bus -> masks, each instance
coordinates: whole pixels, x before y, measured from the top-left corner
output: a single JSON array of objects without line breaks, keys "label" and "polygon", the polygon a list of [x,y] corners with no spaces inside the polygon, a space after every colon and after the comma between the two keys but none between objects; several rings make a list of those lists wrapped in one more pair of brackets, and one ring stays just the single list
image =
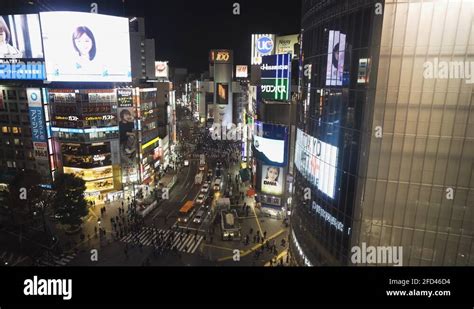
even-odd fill
[{"label": "bus", "polygon": [[181,208],[179,211],[178,218],[178,222],[181,223],[185,223],[189,222],[194,212],[194,201],[187,201]]}]

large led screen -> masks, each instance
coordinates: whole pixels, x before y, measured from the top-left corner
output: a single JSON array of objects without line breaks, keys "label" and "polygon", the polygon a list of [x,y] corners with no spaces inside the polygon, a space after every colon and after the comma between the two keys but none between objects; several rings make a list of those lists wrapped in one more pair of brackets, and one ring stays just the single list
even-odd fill
[{"label": "large led screen", "polygon": [[344,61],[345,47],[346,35],[337,31],[331,30],[329,31],[328,48],[327,66],[326,79],[326,86],[341,86],[343,83]]},{"label": "large led screen", "polygon": [[274,195],[281,195],[283,192],[283,187],[284,177],[283,168],[274,166],[266,165],[262,165],[261,188],[261,192]]},{"label": "large led screen", "polygon": [[0,16],[0,79],[11,79],[40,80],[44,79],[43,49],[42,47],[39,17],[37,14],[28,14],[26,15],[6,15]]},{"label": "large led screen", "polygon": [[40,14],[43,39],[47,80],[52,81],[103,82],[131,82],[129,23],[127,18],[79,12],[44,12]]},{"label": "large led screen", "polygon": [[288,130],[287,126],[268,124],[257,121],[255,124],[253,139],[252,151],[255,158],[270,165],[279,166],[285,166],[287,162],[287,144]]},{"label": "large led screen", "polygon": [[336,168],[337,164],[338,148],[334,146],[319,140],[309,135],[298,129],[297,133],[295,151],[295,164],[300,173],[309,181],[330,198],[334,198],[335,192]]}]

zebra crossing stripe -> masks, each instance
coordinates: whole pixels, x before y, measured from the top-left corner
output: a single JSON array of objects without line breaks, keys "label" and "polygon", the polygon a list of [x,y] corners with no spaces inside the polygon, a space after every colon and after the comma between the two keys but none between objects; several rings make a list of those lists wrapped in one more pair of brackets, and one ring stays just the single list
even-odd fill
[{"label": "zebra crossing stripe", "polygon": [[184,237],[184,241],[181,242],[177,247],[178,251],[182,251],[182,250],[187,242],[188,242],[189,238],[189,235]]},{"label": "zebra crossing stripe", "polygon": [[198,237],[195,245],[190,247],[188,251],[186,252],[188,253],[192,253],[190,254],[194,253],[199,246],[203,238],[203,236],[199,235]]}]

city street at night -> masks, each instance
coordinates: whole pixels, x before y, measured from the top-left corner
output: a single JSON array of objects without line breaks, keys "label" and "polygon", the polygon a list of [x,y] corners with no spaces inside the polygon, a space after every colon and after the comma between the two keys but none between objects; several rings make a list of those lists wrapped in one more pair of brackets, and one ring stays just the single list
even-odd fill
[{"label": "city street at night", "polygon": [[85,305],[100,295],[96,304],[168,303],[257,304],[337,304],[443,305],[462,304],[472,309],[472,285],[464,281],[474,276],[474,0],[237,0],[168,1],[164,0],[2,0],[0,7],[0,285],[0,309],[16,303]]}]

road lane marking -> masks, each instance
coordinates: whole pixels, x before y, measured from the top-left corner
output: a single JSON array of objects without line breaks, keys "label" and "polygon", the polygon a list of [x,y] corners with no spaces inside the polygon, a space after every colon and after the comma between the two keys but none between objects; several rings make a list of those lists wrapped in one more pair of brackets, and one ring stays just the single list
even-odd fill
[{"label": "road lane marking", "polygon": [[[257,244],[252,247],[252,248],[248,250],[243,253],[241,253],[240,257],[243,257],[253,252],[259,248],[264,245],[271,240],[279,236],[286,231],[284,230],[286,229],[282,229],[272,235],[262,243]],[[233,255],[231,256],[229,256],[221,258],[217,260],[219,262],[231,259],[233,259]]]}]

